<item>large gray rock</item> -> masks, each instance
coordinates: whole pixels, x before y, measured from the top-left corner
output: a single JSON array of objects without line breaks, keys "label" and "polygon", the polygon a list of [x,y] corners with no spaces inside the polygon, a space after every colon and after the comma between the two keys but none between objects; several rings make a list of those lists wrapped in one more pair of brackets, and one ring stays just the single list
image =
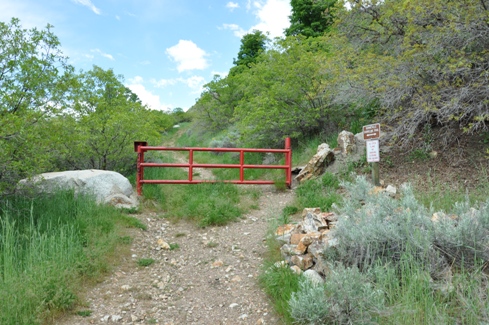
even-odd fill
[{"label": "large gray rock", "polygon": [[19,182],[19,187],[33,187],[44,192],[52,192],[57,189],[67,189],[74,190],[75,194],[79,193],[93,195],[98,203],[105,203],[120,208],[134,208],[138,206],[138,201],[137,196],[127,178],[116,172],[101,170],[79,170],[75,171],[53,172],[40,174],[30,179],[24,179]]}]

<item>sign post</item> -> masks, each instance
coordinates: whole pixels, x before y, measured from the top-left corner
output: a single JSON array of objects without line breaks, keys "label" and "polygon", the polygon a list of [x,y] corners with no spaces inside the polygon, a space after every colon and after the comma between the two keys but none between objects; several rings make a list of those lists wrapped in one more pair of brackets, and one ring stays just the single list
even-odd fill
[{"label": "sign post", "polygon": [[372,181],[375,186],[380,186],[379,170],[380,152],[379,148],[380,128],[380,124],[376,123],[378,124],[367,125],[363,127],[363,135],[366,142],[366,146],[367,162],[372,163]]}]

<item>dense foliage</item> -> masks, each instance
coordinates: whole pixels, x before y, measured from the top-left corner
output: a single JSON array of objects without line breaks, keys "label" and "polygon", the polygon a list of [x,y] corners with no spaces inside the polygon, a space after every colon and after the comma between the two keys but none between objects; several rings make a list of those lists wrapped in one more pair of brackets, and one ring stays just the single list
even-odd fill
[{"label": "dense foliage", "polygon": [[90,71],[76,73],[73,67],[67,64],[67,58],[62,54],[59,41],[48,25],[44,30],[22,28],[19,20],[14,18],[8,23],[0,22],[0,193],[9,193],[20,178],[31,176],[36,173],[65,169],[83,169],[87,168],[108,169],[124,172],[128,171],[134,163],[133,141],[142,139],[154,143],[158,141],[159,133],[171,127],[174,122],[174,115],[161,112],[150,111],[143,105],[134,93],[124,86],[122,76],[116,76],[112,70],[104,70],[95,66]]},{"label": "dense foliage", "polygon": [[[455,2],[444,0],[395,0],[350,0],[342,2],[312,0],[293,0],[292,5],[291,25],[286,31],[287,37],[274,40],[261,51],[254,52],[253,60],[237,73],[232,69],[228,76],[217,78],[207,85],[201,97],[192,109],[202,118],[201,122],[219,130],[230,128],[238,130],[242,144],[279,145],[287,135],[298,141],[316,134],[333,132],[372,122],[383,122],[392,133],[392,140],[406,146],[416,144],[417,134],[424,130],[433,131],[447,145],[455,142],[461,133],[478,134],[488,131],[489,112],[488,105],[488,27],[489,3],[485,0],[467,0]],[[242,39],[243,47],[257,35],[249,34]]]}]

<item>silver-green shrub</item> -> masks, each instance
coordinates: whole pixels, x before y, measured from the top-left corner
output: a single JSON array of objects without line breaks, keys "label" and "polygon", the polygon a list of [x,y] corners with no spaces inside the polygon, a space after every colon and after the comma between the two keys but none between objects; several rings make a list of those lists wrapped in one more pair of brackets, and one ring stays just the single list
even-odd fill
[{"label": "silver-green shrub", "polygon": [[356,267],[350,268],[346,268],[339,264],[331,267],[331,273],[326,277],[324,285],[318,285],[305,278],[301,279],[299,291],[293,294],[289,302],[290,309],[292,317],[297,324],[371,324],[375,323],[376,316],[384,309],[384,293],[380,290],[376,289],[367,275],[360,272]]},{"label": "silver-green shrub", "polygon": [[436,265],[438,259],[436,251],[432,247],[433,228],[429,216],[430,212],[416,201],[412,188],[406,185],[402,189],[402,196],[400,200],[394,200],[385,193],[372,194],[373,187],[365,178],[359,176],[354,183],[343,183],[350,196],[339,212],[340,216],[333,235],[337,239],[339,244],[333,248],[337,251],[334,255],[343,263],[348,266],[357,266],[361,269],[367,268],[379,259],[396,262],[407,249],[419,259],[435,260]]},{"label": "silver-green shrub", "polygon": [[327,299],[324,286],[322,284],[318,284],[305,277],[301,277],[299,284],[299,289],[297,292],[293,293],[289,301],[289,305],[291,316],[296,324],[308,324],[313,325],[326,324],[329,322],[330,304]]},{"label": "silver-green shrub", "polygon": [[433,242],[434,246],[440,250],[449,263],[461,268],[472,269],[478,265],[487,264],[489,261],[489,202],[480,205],[477,209],[471,208],[468,199],[464,202],[454,204],[453,215],[442,218],[434,224],[434,238]]}]

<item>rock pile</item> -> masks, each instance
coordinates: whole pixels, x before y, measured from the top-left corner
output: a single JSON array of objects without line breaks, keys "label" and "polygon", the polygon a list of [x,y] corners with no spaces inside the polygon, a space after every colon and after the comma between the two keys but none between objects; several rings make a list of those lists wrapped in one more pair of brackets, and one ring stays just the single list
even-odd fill
[{"label": "rock pile", "polygon": [[330,234],[330,230],[333,229],[337,219],[337,214],[329,212],[321,212],[321,208],[307,208],[303,210],[301,223],[295,224],[286,224],[278,227],[275,234],[278,241],[282,244],[281,249],[281,253],[284,259],[282,266],[289,265],[294,272],[301,273],[304,271],[309,275],[315,278],[327,275],[328,269],[323,257],[324,252],[327,247],[335,246],[337,242]]}]

